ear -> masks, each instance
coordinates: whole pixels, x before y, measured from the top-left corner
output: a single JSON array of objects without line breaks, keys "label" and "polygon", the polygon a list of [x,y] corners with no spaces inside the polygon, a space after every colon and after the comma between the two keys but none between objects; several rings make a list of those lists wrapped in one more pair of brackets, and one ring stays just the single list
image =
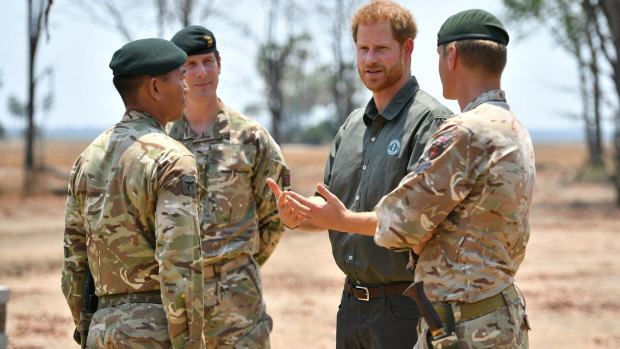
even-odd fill
[{"label": "ear", "polygon": [[161,98],[161,94],[158,87],[159,85],[159,80],[155,77],[150,77],[147,83],[147,86],[149,94],[154,100],[159,101]]},{"label": "ear", "polygon": [[458,54],[458,52],[457,48],[453,45],[449,45],[448,48],[448,58],[447,56],[448,67],[450,70],[454,70],[456,66]]},{"label": "ear", "polygon": [[404,58],[407,59],[411,58],[412,52],[414,47],[414,43],[413,39],[409,38],[404,42],[403,46],[404,52]]}]

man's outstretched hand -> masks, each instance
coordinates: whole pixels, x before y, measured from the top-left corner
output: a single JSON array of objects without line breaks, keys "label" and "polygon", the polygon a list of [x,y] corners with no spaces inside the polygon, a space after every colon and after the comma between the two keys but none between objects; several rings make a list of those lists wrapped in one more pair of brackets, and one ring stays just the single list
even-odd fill
[{"label": "man's outstretched hand", "polygon": [[267,178],[266,181],[270,188],[273,192],[276,198],[277,202],[277,207],[282,223],[286,226],[290,228],[295,228],[301,225],[305,217],[302,215],[291,206],[288,196],[291,192],[282,192],[277,183],[271,178]]},{"label": "man's outstretched hand", "polygon": [[322,197],[316,197],[307,198],[294,192],[287,192],[287,200],[290,206],[307,220],[312,225],[326,229],[330,229],[342,231],[346,231],[346,222],[350,212],[346,208],[343,203],[322,184],[317,184],[317,191]]}]

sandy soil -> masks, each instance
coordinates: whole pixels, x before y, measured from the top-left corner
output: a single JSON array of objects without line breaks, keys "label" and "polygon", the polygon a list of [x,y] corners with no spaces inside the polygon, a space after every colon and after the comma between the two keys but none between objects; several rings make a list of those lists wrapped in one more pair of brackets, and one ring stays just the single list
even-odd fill
[{"label": "sandy soil", "polygon": [[[538,176],[532,215],[532,232],[526,257],[517,276],[517,284],[525,296],[529,316],[533,329],[530,333],[530,348],[579,348],[620,347],[620,322],[616,319],[620,311],[620,260],[616,257],[620,249],[620,210],[614,207],[615,193],[610,185],[574,181],[586,153],[580,145],[548,144],[536,146]],[[6,334],[9,338],[9,348],[78,348],[71,338],[73,327],[60,287],[64,201],[64,195],[44,194],[50,191],[64,193],[70,164],[85,145],[80,142],[47,142],[44,151],[40,151],[47,165],[60,171],[60,177],[47,175],[31,180],[29,184],[35,188],[35,196],[23,197],[19,193],[24,183],[21,167],[21,142],[0,142],[0,238],[0,284],[11,288],[11,297],[7,310]],[[326,232],[306,233],[293,231],[287,233],[271,259],[263,269],[264,289],[268,310],[274,319],[272,348],[334,348],[335,318],[344,277],[333,261]],[[284,146],[285,155],[292,168],[293,189],[308,195],[321,178],[327,147]]]}]

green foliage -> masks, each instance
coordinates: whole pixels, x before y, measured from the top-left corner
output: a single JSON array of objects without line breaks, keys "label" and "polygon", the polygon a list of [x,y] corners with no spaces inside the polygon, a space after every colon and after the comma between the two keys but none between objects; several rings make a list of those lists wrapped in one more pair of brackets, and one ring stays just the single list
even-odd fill
[{"label": "green foliage", "polygon": [[598,182],[600,183],[605,182],[609,182],[610,176],[605,167],[606,166],[596,166],[588,165],[582,170],[581,175],[581,180],[589,182]]},{"label": "green foliage", "polygon": [[284,142],[289,143],[300,143],[317,145],[322,144],[327,144],[331,142],[333,138],[331,120],[325,120],[308,128],[301,130],[298,128],[289,128],[284,131],[282,136]]},{"label": "green foliage", "polygon": [[[311,38],[308,34],[290,36],[284,43],[268,42],[261,45],[257,59],[257,68],[267,86],[267,103],[273,118],[276,114],[281,116],[273,127],[279,127],[282,133],[282,141],[301,141],[298,137],[291,134],[285,135],[289,130],[298,132],[305,119],[309,118],[315,108],[331,103],[329,86],[331,77],[326,69],[318,68],[314,70],[308,70],[309,62],[312,58],[311,53],[308,49]],[[255,105],[252,109],[256,109]]]},{"label": "green foliage", "polygon": [[326,120],[314,126],[309,128],[302,134],[301,141],[302,143],[315,144],[325,144],[330,143],[333,137],[331,133],[331,124],[329,120]]},{"label": "green foliage", "polygon": [[511,17],[518,19],[528,19],[533,16],[534,17],[540,18],[543,11],[544,0],[503,0],[504,6],[509,9]]},{"label": "green foliage", "polygon": [[524,32],[531,35],[544,35],[547,33],[541,31],[541,24],[548,28],[555,40],[565,49],[573,55],[579,55],[582,47],[585,43],[589,34],[587,27],[587,18],[584,12],[580,1],[568,0],[503,0],[504,5],[507,9],[506,16],[508,22],[515,26],[519,27],[520,31]]},{"label": "green foliage", "polygon": [[18,98],[14,96],[10,96],[8,100],[8,108],[10,113],[19,118],[21,118],[26,117],[28,113],[28,109],[27,104],[21,102]]}]

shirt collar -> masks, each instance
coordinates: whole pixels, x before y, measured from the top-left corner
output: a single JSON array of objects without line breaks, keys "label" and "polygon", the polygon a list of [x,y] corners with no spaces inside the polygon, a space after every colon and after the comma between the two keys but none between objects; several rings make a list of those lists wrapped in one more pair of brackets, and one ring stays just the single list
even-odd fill
[{"label": "shirt collar", "polygon": [[212,124],[200,135],[192,130],[184,114],[181,120],[175,122],[169,132],[172,137],[185,140],[192,139],[228,139],[230,135],[230,115],[228,110],[221,100],[218,97],[219,106],[220,108],[216,117]]},{"label": "shirt collar", "polygon": [[413,75],[410,80],[404,85],[392,99],[381,113],[378,112],[375,102],[373,97],[368,103],[363,118],[365,125],[369,126],[376,116],[380,115],[386,119],[391,120],[397,117],[419,89],[419,86],[416,78]]},{"label": "shirt collar", "polygon": [[502,102],[506,102],[505,92],[501,89],[498,89],[485,92],[476,97],[476,98],[465,107],[462,113],[469,111],[486,102],[495,101]]},{"label": "shirt collar", "polygon": [[164,126],[156,119],[148,113],[136,110],[129,110],[125,112],[121,122],[128,122],[140,120],[144,120],[150,125],[163,131],[165,131]]}]

